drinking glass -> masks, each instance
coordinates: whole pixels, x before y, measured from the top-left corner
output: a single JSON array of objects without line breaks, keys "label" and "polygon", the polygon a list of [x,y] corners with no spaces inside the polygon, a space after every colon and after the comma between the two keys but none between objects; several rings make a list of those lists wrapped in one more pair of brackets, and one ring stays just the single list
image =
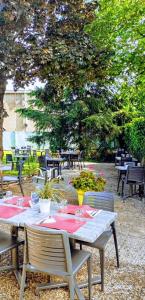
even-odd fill
[{"label": "drinking glass", "polygon": [[24,199],[22,198],[18,198],[17,202],[17,206],[23,206]]},{"label": "drinking glass", "polygon": [[12,197],[13,195],[12,191],[6,191],[6,193],[5,198],[8,199]]}]

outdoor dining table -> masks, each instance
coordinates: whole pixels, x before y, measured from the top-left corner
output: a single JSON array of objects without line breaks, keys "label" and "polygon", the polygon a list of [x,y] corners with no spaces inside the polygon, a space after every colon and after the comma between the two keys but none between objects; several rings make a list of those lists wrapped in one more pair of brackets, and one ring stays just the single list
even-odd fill
[{"label": "outdoor dining table", "polygon": [[50,158],[52,157],[47,157],[47,154],[45,157],[47,165],[52,165],[53,168],[57,168],[58,174],[59,175],[61,175],[61,163],[65,160],[62,158],[52,158],[54,157]]},{"label": "outdoor dining table", "polygon": [[69,169],[73,167],[73,158],[76,158],[76,155],[79,159],[80,152],[79,154],[78,151],[65,151],[60,153],[61,157],[65,159],[67,162],[67,168]]},{"label": "outdoor dining table", "polygon": [[[78,228],[75,232],[67,232],[70,239],[89,242],[89,243],[93,243],[110,225],[110,224],[114,222],[117,217],[117,213],[101,210],[95,216],[91,218],[77,217],[79,216],[63,213],[59,213],[52,203],[51,212],[52,217],[58,216],[67,219],[73,219],[77,221],[81,220],[83,225]],[[19,228],[23,229],[25,225],[32,225],[40,226],[39,224],[48,217],[48,213],[41,213],[32,208],[26,208],[10,204],[6,204],[5,200],[1,198],[0,202],[0,224],[7,224],[11,225],[11,233],[16,237],[18,237]],[[19,284],[21,280],[21,274],[18,268],[17,257],[17,253],[16,249],[12,249],[12,262],[16,269],[15,274]],[[19,212],[6,218],[9,209],[14,208],[19,211]],[[100,277],[94,278],[93,284],[100,283]],[[1,211],[6,210],[6,214],[4,217],[1,212]],[[80,284],[80,288],[86,286],[86,283]],[[63,282],[62,286],[66,286],[68,284]],[[42,227],[46,229],[44,230],[49,230],[49,228]],[[56,283],[53,287],[57,287]],[[61,230],[61,224],[59,228]]]}]

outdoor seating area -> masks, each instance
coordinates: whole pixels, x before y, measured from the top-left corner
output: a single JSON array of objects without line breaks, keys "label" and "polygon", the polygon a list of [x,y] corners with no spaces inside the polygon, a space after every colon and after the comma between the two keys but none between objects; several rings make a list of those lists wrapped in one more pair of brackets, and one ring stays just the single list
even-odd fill
[{"label": "outdoor seating area", "polygon": [[[145,207],[144,201],[131,194],[131,198],[126,198],[124,205],[122,196],[118,197],[116,192],[117,186],[117,177],[116,170],[113,171],[113,164],[90,164],[85,161],[85,167],[82,172],[101,173],[102,167],[107,184],[104,192],[86,192],[84,195],[83,206],[78,206],[78,196],[71,184],[71,178],[77,178],[80,172],[79,168],[66,169],[62,168],[62,177],[57,177],[58,182],[53,182],[54,178],[48,179],[42,183],[34,180],[33,176],[23,182],[23,190],[26,197],[21,197],[19,186],[15,184],[7,188],[12,192],[6,192],[0,202],[0,221],[2,228],[1,258],[7,252],[13,254],[5,256],[9,258],[9,266],[5,265],[5,258],[1,271],[6,270],[0,275],[0,279],[8,280],[8,286],[10,287],[11,278],[13,278],[17,299],[24,299],[24,294],[26,299],[35,299],[35,294],[39,295],[40,299],[52,299],[55,289],[60,299],[65,295],[65,299],[75,299],[74,294],[80,299],[85,299],[83,295],[89,299],[103,295],[104,299],[108,299],[111,291],[112,299],[116,299],[114,292],[115,284],[115,280],[112,286],[112,291],[108,290],[109,286],[108,278],[110,271],[118,278],[125,267],[129,263],[124,263],[127,250],[122,243],[122,235],[125,228],[123,211],[127,208],[129,215],[133,209],[139,215],[143,223]],[[61,196],[67,200],[67,204],[51,201],[51,209],[46,200],[45,209],[41,213],[41,201],[38,209],[38,202],[32,205],[32,196],[37,192],[37,188],[43,189],[48,182],[53,183],[53,187],[59,191],[67,191]],[[33,282],[35,289],[31,287],[29,281],[31,277],[29,273],[36,271]],[[76,281],[75,275],[81,267],[78,278],[83,278]],[[123,299],[122,292],[118,291],[120,299]],[[83,263],[89,261],[84,270]],[[28,287],[25,286],[26,275],[27,277]],[[64,281],[56,281],[61,276]],[[88,272],[88,283],[85,281]],[[41,273],[40,278],[36,273]],[[133,234],[132,228],[129,234]],[[122,283],[125,289],[126,283]],[[30,253],[25,250],[28,248]],[[21,263],[23,261],[23,270]],[[69,277],[69,271],[72,277]],[[135,263],[134,268],[137,267]]]},{"label": "outdoor seating area", "polygon": [[0,5],[0,300],[145,300],[145,101],[144,97],[145,67],[144,61],[145,53],[145,1],[117,0],[67,0],[57,1],[53,0],[33,1],[1,0]]}]

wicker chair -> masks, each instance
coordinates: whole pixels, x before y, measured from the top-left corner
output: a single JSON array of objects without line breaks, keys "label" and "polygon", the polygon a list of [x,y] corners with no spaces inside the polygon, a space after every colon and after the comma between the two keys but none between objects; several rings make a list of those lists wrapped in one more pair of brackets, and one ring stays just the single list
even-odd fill
[{"label": "wicker chair", "polygon": [[[128,166],[127,173],[126,171],[126,176],[122,178],[122,196],[124,200],[130,195],[127,196],[126,193],[126,189],[127,185],[129,185],[131,192],[131,197],[133,194],[135,192],[136,195],[136,191],[136,186],[139,186],[139,191],[141,187],[144,186],[145,182],[145,169],[144,167],[132,166]],[[133,192],[133,188],[134,186],[135,190]]]},{"label": "wicker chair", "polygon": [[[89,252],[75,249],[71,251],[70,247],[69,240],[67,233],[63,231],[43,229],[40,229],[40,227],[28,227],[28,225],[25,229],[25,242],[24,259],[22,276],[20,292],[20,296],[19,300],[23,300],[26,275],[26,271],[34,272],[38,271],[46,273],[50,275],[54,275],[64,277],[69,287],[70,296],[69,300],[74,300],[75,292],[80,300],[84,298],[76,282],[75,276],[86,261],[88,265],[88,281],[89,299],[91,299],[91,255]],[[36,294],[38,294],[39,290],[44,289],[50,288],[54,288],[54,284],[50,283],[46,285],[37,286],[36,290]],[[61,287],[61,284],[56,284],[56,287]]]},{"label": "wicker chair", "polygon": [[[111,228],[109,228],[93,243],[82,242],[80,245],[82,249],[82,245],[84,245],[98,249],[100,254],[100,258],[101,278],[101,291],[104,291],[104,275],[105,249],[107,243],[112,235],[113,234],[115,248],[116,254],[117,266],[119,269],[119,259],[118,248],[116,232],[115,223],[114,221],[111,225]],[[114,211],[114,199],[112,193],[106,192],[86,192],[84,196],[84,199],[83,204],[87,204],[93,207],[98,209],[102,209],[108,211]]]}]

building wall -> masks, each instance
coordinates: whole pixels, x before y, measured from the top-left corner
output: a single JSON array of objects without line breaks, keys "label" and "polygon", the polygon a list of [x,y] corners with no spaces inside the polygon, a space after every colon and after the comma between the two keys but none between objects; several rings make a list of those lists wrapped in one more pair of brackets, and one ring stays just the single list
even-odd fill
[{"label": "building wall", "polygon": [[16,92],[10,91],[6,91],[4,98],[4,107],[8,115],[5,119],[4,117],[4,130],[9,131],[7,132],[16,131],[31,132],[35,131],[35,128],[33,122],[25,118],[22,118],[17,112],[16,114],[16,109],[20,108],[25,107],[27,106],[28,96],[29,98],[28,93],[21,91]]}]

